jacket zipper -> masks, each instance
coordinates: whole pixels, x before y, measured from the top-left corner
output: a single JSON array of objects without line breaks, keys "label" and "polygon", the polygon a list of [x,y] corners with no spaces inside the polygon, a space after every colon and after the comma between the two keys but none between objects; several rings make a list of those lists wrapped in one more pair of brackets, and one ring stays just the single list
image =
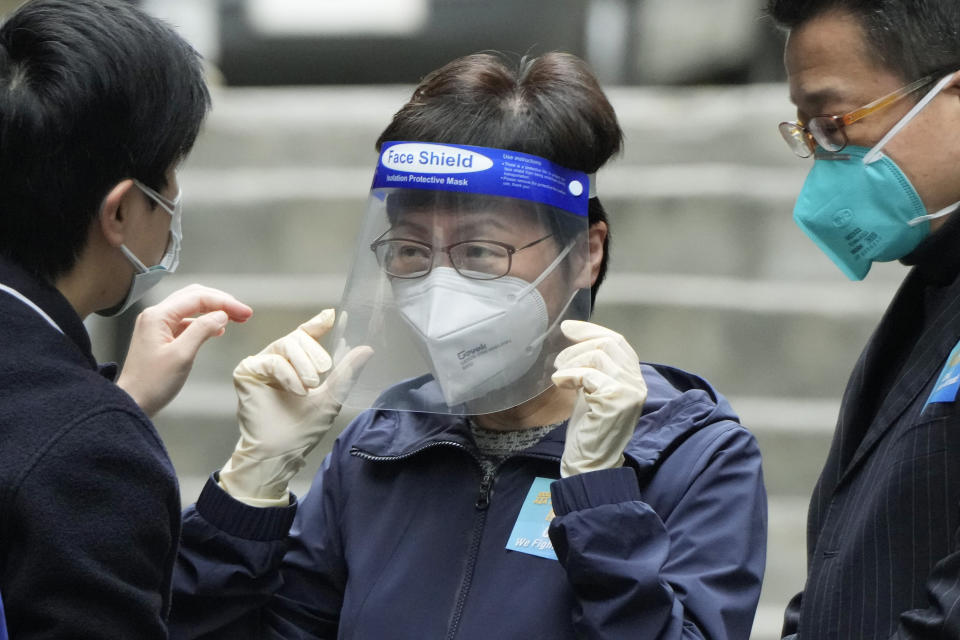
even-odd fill
[{"label": "jacket zipper", "polygon": [[[477,498],[474,505],[477,512],[475,518],[467,560],[456,603],[446,637],[447,640],[453,640],[457,634],[466,600],[469,593],[480,548],[480,543],[486,520],[492,489],[499,465],[488,473],[483,473]],[[355,448],[351,449],[351,454],[369,461],[395,461],[410,458],[428,449],[440,446],[451,446],[466,452],[482,471],[483,466],[477,456],[467,447],[460,443],[451,441],[437,441],[401,455],[389,456],[378,456],[367,453]]]},{"label": "jacket zipper", "polygon": [[472,585],[472,581],[480,549],[480,543],[485,526],[490,500],[490,495],[496,472],[496,468],[489,473],[485,473],[481,481],[480,492],[474,506],[477,511],[475,518],[468,555],[467,562],[457,600],[448,631],[446,640],[454,640],[458,632],[463,610]]},{"label": "jacket zipper", "polygon": [[[465,602],[471,586],[474,571],[479,552],[480,540],[485,524],[493,484],[497,474],[502,465],[515,458],[529,458],[560,462],[557,456],[535,453],[521,453],[509,456],[501,461],[491,472],[484,475],[481,481],[480,493],[475,504],[478,513],[474,527],[468,561],[452,621],[445,640],[453,640],[457,634]],[[470,450],[465,448],[482,469],[482,465],[479,460]]]}]

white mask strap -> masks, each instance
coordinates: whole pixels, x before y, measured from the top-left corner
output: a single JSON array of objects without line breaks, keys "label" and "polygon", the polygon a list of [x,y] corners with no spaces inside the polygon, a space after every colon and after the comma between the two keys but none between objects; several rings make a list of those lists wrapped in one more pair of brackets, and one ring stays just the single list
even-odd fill
[{"label": "white mask strap", "polygon": [[870,164],[881,158],[883,147],[896,135],[949,84],[955,73],[951,73],[944,77],[898,122],[881,139],[863,158],[863,164]]},{"label": "white mask strap", "polygon": [[516,298],[521,298],[527,294],[548,276],[559,264],[571,250],[573,248],[575,241],[571,241],[561,252],[553,262],[532,282],[519,293],[517,294]]},{"label": "white mask strap", "polygon": [[559,322],[563,319],[569,307],[575,298],[580,292],[580,290],[575,290],[571,295],[555,319],[543,334],[537,338],[530,344],[528,348],[536,348],[546,340],[547,338],[553,331]]},{"label": "white mask strap", "polygon": [[[575,241],[571,241],[558,256],[544,271],[541,275],[518,295],[518,298],[522,297],[538,285],[543,279],[549,275],[573,248]],[[527,348],[537,348],[551,334],[553,330],[565,315],[567,309],[580,291],[576,289],[571,295],[555,319],[543,334],[533,341]]]},{"label": "white mask strap", "polygon": [[588,197],[591,199],[597,197],[597,178],[596,173],[592,173],[587,175],[589,182],[589,190]]},{"label": "white mask strap", "polygon": [[135,185],[157,204],[160,206],[172,216],[176,216],[176,209],[182,198],[182,189],[178,191],[177,195],[173,200],[169,200],[155,190],[138,180],[134,179],[133,181]]},{"label": "white mask strap", "polygon": [[133,265],[139,273],[145,273],[150,270],[124,245],[122,243],[119,247],[121,251]]},{"label": "white mask strap", "polygon": [[960,202],[957,202],[942,209],[934,213],[916,217],[908,221],[908,226],[915,226],[925,221],[939,218],[949,214],[960,208]]}]

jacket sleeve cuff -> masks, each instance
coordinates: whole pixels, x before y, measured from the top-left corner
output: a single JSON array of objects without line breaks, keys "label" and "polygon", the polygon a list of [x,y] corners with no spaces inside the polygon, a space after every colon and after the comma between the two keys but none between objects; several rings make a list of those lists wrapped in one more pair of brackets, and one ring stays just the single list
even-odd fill
[{"label": "jacket sleeve cuff", "polygon": [[551,498],[554,512],[558,517],[574,511],[610,504],[642,500],[636,473],[631,467],[620,467],[618,468],[601,470],[575,475],[555,481],[551,484]]},{"label": "jacket sleeve cuff", "polygon": [[217,473],[213,473],[207,481],[196,503],[196,510],[208,523],[233,536],[249,540],[264,541],[280,540],[286,537],[296,515],[297,505],[296,497],[291,493],[289,506],[261,508],[250,506],[233,498],[219,486]]}]

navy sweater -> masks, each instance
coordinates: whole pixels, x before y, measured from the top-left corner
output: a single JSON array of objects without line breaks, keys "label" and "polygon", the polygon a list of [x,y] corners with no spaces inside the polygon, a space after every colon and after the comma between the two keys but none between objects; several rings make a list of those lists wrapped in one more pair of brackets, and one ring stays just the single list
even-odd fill
[{"label": "navy sweater", "polygon": [[[10,636],[19,640],[42,638],[165,638],[171,576],[180,528],[178,487],[171,462],[151,422],[128,395],[113,383],[116,366],[98,367],[92,355],[88,335],[79,317],[61,294],[0,257],[0,385],[0,584]],[[12,289],[40,308],[32,308],[8,289]]]}]

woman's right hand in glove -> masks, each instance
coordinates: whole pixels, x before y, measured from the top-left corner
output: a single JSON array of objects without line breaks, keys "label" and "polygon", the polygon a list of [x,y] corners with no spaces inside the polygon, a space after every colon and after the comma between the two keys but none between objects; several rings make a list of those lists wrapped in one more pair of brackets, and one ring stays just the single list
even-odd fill
[{"label": "woman's right hand in glove", "polygon": [[333,309],[326,309],[291,333],[273,342],[262,351],[241,361],[232,374],[238,398],[238,415],[240,438],[231,457],[219,474],[220,485],[233,497],[253,506],[284,506],[289,503],[288,483],[305,463],[305,458],[331,427],[341,408],[342,400],[346,397],[373,351],[369,346],[354,347],[331,371],[332,359],[318,342],[334,325],[335,313]]}]

